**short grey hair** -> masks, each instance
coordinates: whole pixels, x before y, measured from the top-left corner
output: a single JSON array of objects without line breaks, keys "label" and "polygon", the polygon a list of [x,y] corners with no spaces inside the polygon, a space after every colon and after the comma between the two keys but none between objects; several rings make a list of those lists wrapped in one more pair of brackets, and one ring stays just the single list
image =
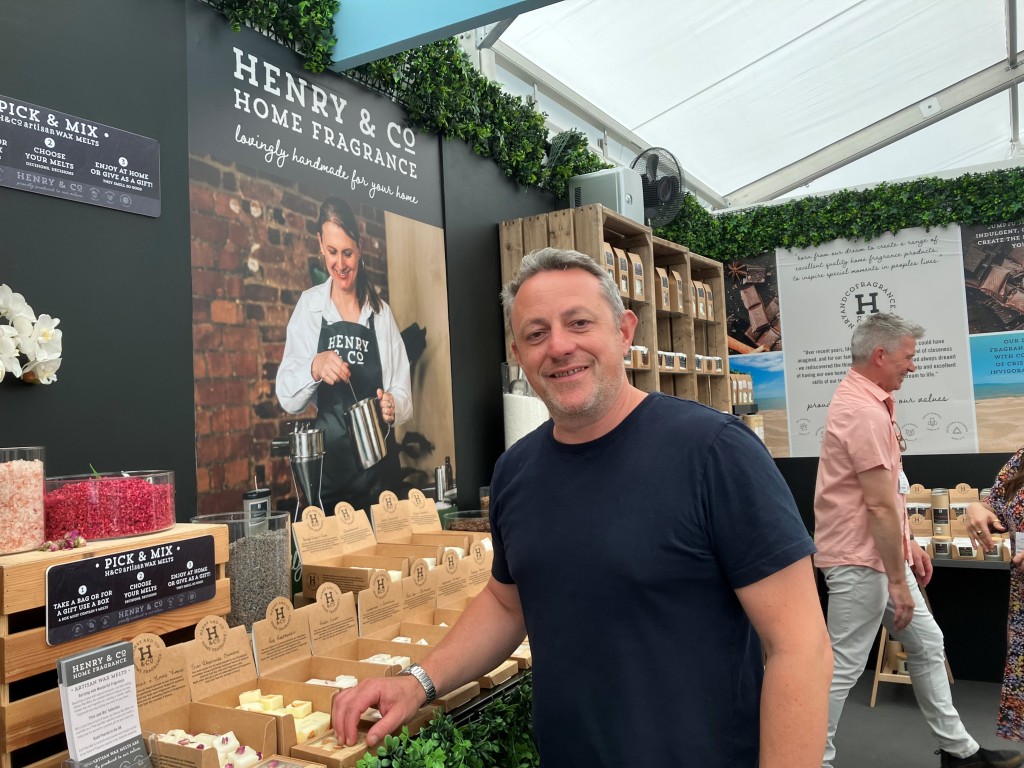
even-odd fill
[{"label": "short grey hair", "polygon": [[919,340],[925,335],[925,329],[921,325],[911,322],[891,313],[874,313],[862,320],[853,331],[851,342],[852,363],[857,364],[868,360],[875,349],[882,348],[891,354],[902,339],[909,337]]},{"label": "short grey hair", "polygon": [[541,272],[550,271],[565,271],[571,269],[581,269],[597,277],[600,283],[601,290],[612,312],[615,325],[619,324],[625,311],[624,305],[616,283],[607,271],[589,256],[574,250],[549,247],[529,252],[523,259],[515,276],[502,288],[501,297],[506,325],[511,329],[511,314],[516,295],[527,279]]}]

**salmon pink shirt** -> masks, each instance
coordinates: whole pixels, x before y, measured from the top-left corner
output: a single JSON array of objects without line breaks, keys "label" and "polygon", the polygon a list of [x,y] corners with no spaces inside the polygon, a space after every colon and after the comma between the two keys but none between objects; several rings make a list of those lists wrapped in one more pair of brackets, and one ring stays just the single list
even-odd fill
[{"label": "salmon pink shirt", "polygon": [[881,466],[891,471],[895,509],[904,538],[903,549],[905,559],[909,552],[909,532],[904,495],[899,492],[899,477],[902,470],[901,454],[896,434],[893,397],[864,376],[851,369],[837,387],[829,405],[818,468],[814,503],[815,521],[814,541],[818,551],[814,558],[815,565],[820,568],[844,565],[865,566],[884,573],[884,566],[871,534],[867,507],[858,479],[858,474]]}]

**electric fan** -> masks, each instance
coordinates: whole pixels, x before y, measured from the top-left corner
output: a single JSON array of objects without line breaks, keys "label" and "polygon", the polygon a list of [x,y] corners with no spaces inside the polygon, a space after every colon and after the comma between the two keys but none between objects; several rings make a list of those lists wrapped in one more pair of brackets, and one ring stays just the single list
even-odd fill
[{"label": "electric fan", "polygon": [[633,161],[630,167],[641,175],[643,192],[644,216],[647,223],[652,228],[662,226],[672,221],[680,211],[686,191],[684,174],[677,159],[666,149],[659,147],[651,147],[641,152]]}]

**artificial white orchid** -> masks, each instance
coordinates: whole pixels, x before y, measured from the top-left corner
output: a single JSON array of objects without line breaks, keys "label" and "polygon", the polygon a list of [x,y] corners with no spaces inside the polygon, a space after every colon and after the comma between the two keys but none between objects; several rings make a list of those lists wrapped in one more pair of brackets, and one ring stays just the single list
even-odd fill
[{"label": "artificial white orchid", "polygon": [[60,320],[47,314],[36,315],[23,296],[4,284],[0,284],[0,380],[9,372],[27,382],[49,384],[56,381],[56,372],[61,365],[62,331],[56,328]]},{"label": "artificial white orchid", "polygon": [[37,360],[26,365],[23,370],[23,379],[30,382],[37,382],[43,384],[49,384],[56,381],[56,372],[62,361],[58,358],[53,360]]}]

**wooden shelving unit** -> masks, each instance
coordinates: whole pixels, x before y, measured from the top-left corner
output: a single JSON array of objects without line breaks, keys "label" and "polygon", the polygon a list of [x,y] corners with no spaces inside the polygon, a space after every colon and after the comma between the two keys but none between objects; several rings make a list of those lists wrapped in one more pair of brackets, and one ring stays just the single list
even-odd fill
[{"label": "wooden shelving unit", "polygon": [[[81,548],[51,552],[34,551],[0,556],[0,768],[59,768],[68,756],[59,692],[56,686],[56,659],[111,642],[131,639],[143,630],[169,637],[170,633],[191,632],[194,625],[207,615],[226,615],[230,610],[230,581],[226,575],[229,547],[227,527],[223,525],[178,523],[173,529],[146,535],[88,543]],[[48,645],[46,638],[46,571],[50,566],[146,547],[172,543],[206,534],[214,537],[216,572],[216,593],[213,599],[147,617],[145,621],[116,626],[55,646]]]},{"label": "wooden shelving unit", "polygon": [[[633,343],[650,349],[651,363],[649,370],[634,369],[629,373],[636,386],[645,391],[660,391],[683,398],[697,400],[722,411],[730,411],[727,346],[726,342],[723,269],[720,263],[690,252],[686,247],[653,236],[651,229],[600,205],[589,205],[583,207],[501,222],[499,229],[502,282],[511,279],[525,254],[535,249],[547,247],[570,248],[590,256],[601,264],[604,242],[639,255],[644,269],[645,301],[623,300],[639,319]],[[686,311],[678,312],[656,309],[655,267],[675,269],[685,281],[698,280],[708,284],[716,299],[713,319],[701,319]],[[686,353],[688,368],[684,371],[659,371],[657,363],[658,350]],[[694,372],[694,355],[722,356],[724,369],[720,372]],[[506,328],[506,360],[514,362],[510,331]]]}]

